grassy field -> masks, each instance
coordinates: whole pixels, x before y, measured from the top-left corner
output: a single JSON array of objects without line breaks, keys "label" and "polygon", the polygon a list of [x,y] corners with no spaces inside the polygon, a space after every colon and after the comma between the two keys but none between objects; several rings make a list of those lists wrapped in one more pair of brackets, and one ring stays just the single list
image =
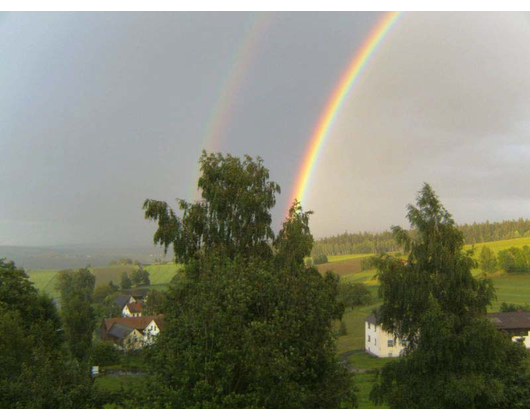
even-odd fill
[{"label": "grassy field", "polygon": [[37,289],[42,292],[45,292],[54,297],[58,297],[54,287],[55,281],[55,277],[59,271],[53,270],[28,270],[27,273]]},{"label": "grassy field", "polygon": [[[29,277],[39,291],[44,292],[53,297],[58,297],[58,293],[55,288],[57,273],[60,271],[54,270],[28,270]],[[165,265],[151,265],[143,267],[148,271],[150,275],[151,284],[158,289],[166,287],[181,267],[181,265],[173,264],[167,264]],[[96,267],[90,268],[91,272],[96,276],[96,286],[103,284],[107,284],[112,281],[119,286],[120,277],[123,272],[130,274],[138,268],[134,266],[111,266],[109,267]]]},{"label": "grassy field", "polygon": [[149,272],[151,284],[154,285],[166,284],[170,282],[175,275],[182,267],[180,264],[168,264],[164,265],[149,265],[144,268]]},{"label": "grassy field", "polygon": [[328,262],[336,262],[355,259],[360,259],[368,257],[373,255],[375,254],[348,254],[344,255],[332,255],[328,256]]},{"label": "grassy field", "polygon": [[[530,246],[530,237],[524,237],[522,238],[518,238],[514,239],[497,241],[493,242],[488,242],[475,244],[475,256],[479,255],[482,247],[487,246],[493,251],[497,254],[499,251],[513,247],[522,247],[526,245]],[[471,248],[471,245],[466,245],[466,249]]]}]

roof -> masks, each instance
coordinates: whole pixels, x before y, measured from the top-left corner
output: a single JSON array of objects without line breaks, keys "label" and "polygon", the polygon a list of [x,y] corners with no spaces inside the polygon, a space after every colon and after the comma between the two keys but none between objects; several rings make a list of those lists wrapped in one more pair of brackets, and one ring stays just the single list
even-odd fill
[{"label": "roof", "polygon": [[116,323],[112,325],[112,326],[108,332],[108,334],[121,340],[128,336],[131,332],[135,330],[136,329],[127,326]]},{"label": "roof", "polygon": [[143,308],[142,307],[142,303],[140,302],[136,302],[132,303],[129,303],[126,305],[128,309],[131,313],[141,313]]},{"label": "roof", "polygon": [[163,330],[163,315],[151,315],[153,316],[129,317],[109,318],[104,320],[102,326],[106,331],[110,332],[111,328],[116,324],[133,329],[143,330],[154,320],[160,330]]},{"label": "roof", "polygon": [[120,295],[115,298],[114,303],[120,307],[121,308],[123,308],[128,302],[131,296],[129,295]]},{"label": "roof", "polygon": [[372,314],[365,318],[365,321],[370,323],[375,324],[377,323],[376,316],[373,312]]},{"label": "roof", "polygon": [[518,329],[530,329],[530,312],[502,312],[500,313],[492,313],[486,314],[490,319],[497,329],[503,330]]}]

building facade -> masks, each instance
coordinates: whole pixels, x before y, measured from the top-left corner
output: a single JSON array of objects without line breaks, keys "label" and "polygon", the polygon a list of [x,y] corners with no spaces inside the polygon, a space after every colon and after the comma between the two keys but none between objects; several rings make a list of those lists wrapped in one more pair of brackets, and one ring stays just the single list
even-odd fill
[{"label": "building facade", "polygon": [[394,357],[399,357],[405,348],[406,346],[404,342],[386,332],[377,321],[376,316],[373,314],[365,319],[365,351],[374,356],[383,358]]}]

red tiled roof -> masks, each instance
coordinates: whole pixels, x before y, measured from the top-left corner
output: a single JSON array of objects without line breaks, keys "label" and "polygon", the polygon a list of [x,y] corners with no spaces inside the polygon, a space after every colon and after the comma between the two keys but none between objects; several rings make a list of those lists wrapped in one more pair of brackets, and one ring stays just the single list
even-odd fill
[{"label": "red tiled roof", "polygon": [[132,302],[134,303],[129,303],[126,305],[130,312],[133,313],[141,313],[142,311],[142,303],[140,302]]},{"label": "red tiled roof", "polygon": [[154,320],[161,331],[163,328],[163,315],[152,315],[154,316],[131,317],[109,318],[104,320],[102,326],[107,332],[111,329],[114,324],[119,324],[131,328],[140,330],[144,330],[148,326],[150,322]]}]

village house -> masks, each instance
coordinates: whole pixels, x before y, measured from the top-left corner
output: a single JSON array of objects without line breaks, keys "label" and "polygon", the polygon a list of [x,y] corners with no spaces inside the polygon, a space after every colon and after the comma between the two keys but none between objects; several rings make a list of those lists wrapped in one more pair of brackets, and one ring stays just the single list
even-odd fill
[{"label": "village house", "polygon": [[143,289],[138,289],[136,290],[126,290],[124,294],[118,295],[114,300],[114,304],[120,308],[121,313],[123,317],[141,317],[143,313],[143,304],[147,301],[149,290]]},{"label": "village house", "polygon": [[491,313],[487,314],[488,317],[499,331],[502,331],[508,335],[514,341],[522,342],[528,350],[530,347],[530,312],[517,311],[519,312],[513,312]]},{"label": "village house", "polygon": [[380,358],[399,357],[402,353],[406,346],[406,343],[391,335],[381,327],[380,323],[378,323],[375,314],[372,314],[365,319],[365,351],[370,354]]},{"label": "village house", "polygon": [[123,295],[119,295],[114,299],[114,303],[121,309],[127,304],[136,302],[136,300],[133,296],[124,294]]},{"label": "village house", "polygon": [[142,348],[154,342],[159,333],[163,330],[163,315],[155,315],[151,316],[113,318],[105,319],[100,328],[100,339],[113,342],[116,345],[125,349],[137,349]]},{"label": "village house", "polygon": [[128,303],[123,307],[122,312],[122,316],[125,317],[140,317],[142,316],[143,306],[141,301],[136,301],[132,303]]}]

